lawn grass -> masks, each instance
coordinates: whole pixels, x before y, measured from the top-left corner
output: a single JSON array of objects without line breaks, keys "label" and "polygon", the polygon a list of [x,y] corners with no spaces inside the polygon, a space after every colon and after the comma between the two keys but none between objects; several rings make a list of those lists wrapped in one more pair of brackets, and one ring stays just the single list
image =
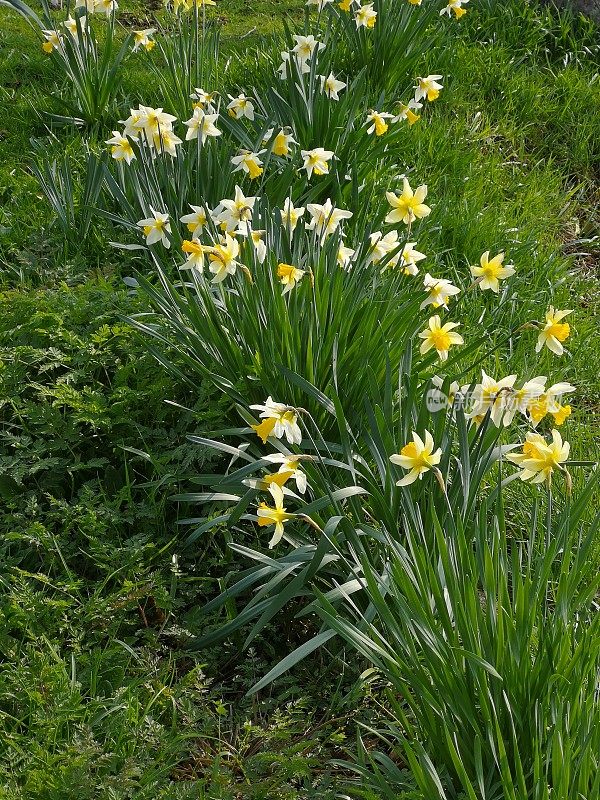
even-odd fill
[{"label": "lawn grass", "polygon": [[[29,167],[34,136],[54,159],[65,152],[82,168],[81,134],[74,130],[52,134],[37,112],[55,110],[53,72],[29,26],[15,15],[0,8],[0,266],[1,270],[0,379],[2,534],[0,711],[3,745],[0,754],[0,783],[6,800],[93,798],[334,798],[349,776],[328,762],[352,750],[358,722],[376,726],[383,713],[378,683],[355,683],[363,665],[350,656],[344,674],[332,670],[326,652],[254,699],[243,698],[245,690],[298,642],[289,615],[275,621],[250,654],[239,653],[239,640],[192,657],[183,647],[188,634],[200,635],[208,624],[197,608],[217,591],[233,562],[224,530],[191,549],[182,549],[177,522],[185,512],[169,499],[190,475],[210,470],[209,453],[186,446],[185,435],[219,426],[229,408],[204,385],[191,392],[162,374],[122,318],[138,309],[120,280],[130,269],[125,255],[106,248],[99,233],[79,246],[65,244]],[[544,310],[549,290],[559,307],[575,308],[569,361],[543,363],[542,371],[578,385],[574,413],[564,429],[578,458],[597,458],[592,432],[600,401],[597,337],[600,290],[599,272],[600,82],[598,75],[598,31],[588,21],[519,0],[498,4],[473,1],[451,52],[439,48],[423,55],[422,70],[451,76],[428,126],[413,130],[402,155],[445,206],[442,246],[433,261],[450,274],[483,251],[506,249],[521,273],[514,301]],[[218,8],[225,51],[235,60],[230,79],[251,83],[257,50],[281,35],[283,13],[299,18],[305,13],[299,0],[250,3],[222,0]],[[512,342],[511,367],[520,374],[539,374],[529,333]],[[132,97],[150,74],[141,61],[127,76],[123,92]],[[155,19],[144,3],[134,3],[126,9],[136,22]],[[488,368],[507,372],[501,357]],[[478,312],[471,310],[464,319],[476,325]],[[95,135],[99,143],[110,134],[104,130]]]}]

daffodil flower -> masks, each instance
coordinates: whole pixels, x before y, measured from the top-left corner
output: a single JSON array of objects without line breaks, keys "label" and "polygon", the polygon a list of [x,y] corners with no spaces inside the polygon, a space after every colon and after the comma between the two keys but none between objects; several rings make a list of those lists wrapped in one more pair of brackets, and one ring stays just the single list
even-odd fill
[{"label": "daffodil flower", "polygon": [[413,276],[418,274],[418,270],[417,263],[426,258],[426,255],[420,252],[415,249],[416,242],[407,242],[400,254],[399,265],[403,270],[404,274]]},{"label": "daffodil flower", "polygon": [[485,251],[480,258],[480,266],[471,266],[470,271],[477,281],[481,290],[485,290],[489,289],[496,293],[499,293],[500,281],[515,274],[515,270],[512,265],[502,266],[505,255],[503,251],[491,259],[489,257],[489,251]]},{"label": "daffodil flower", "polygon": [[288,454],[278,453],[264,456],[264,460],[276,464],[280,464],[279,470],[274,473],[270,473],[264,476],[263,481],[268,485],[275,483],[282,487],[291,479],[295,482],[297,490],[302,494],[306,493],[307,485],[307,479],[306,475],[298,466],[300,460],[300,456],[295,456]]},{"label": "daffodil flower", "polygon": [[355,250],[351,248],[346,246],[343,240],[341,240],[339,246],[337,254],[337,262],[339,266],[343,269],[347,269],[350,264],[352,259],[355,254]]},{"label": "daffodil flower", "polygon": [[334,157],[334,152],[319,147],[311,150],[302,150],[301,155],[304,160],[303,167],[306,171],[309,179],[312,177],[313,171],[315,175],[323,175],[329,173],[329,167],[328,162]]},{"label": "daffodil flower", "polygon": [[96,0],[95,7],[94,11],[102,11],[108,16],[113,13],[117,11],[119,6],[116,0]]},{"label": "daffodil flower", "polygon": [[269,507],[266,503],[261,502],[257,510],[258,523],[260,527],[275,525],[274,534],[268,545],[271,550],[280,541],[284,534],[284,524],[295,515],[286,512],[283,502],[284,497],[283,490],[277,483],[273,483],[269,486],[269,490],[274,502],[274,507]]},{"label": "daffodil flower", "polygon": [[284,287],[283,292],[284,295],[292,290],[305,274],[305,271],[297,268],[295,266],[283,263],[279,263],[277,267],[277,276]]},{"label": "daffodil flower", "polygon": [[222,131],[218,129],[214,123],[218,118],[218,113],[208,114],[200,107],[196,107],[191,118],[183,123],[189,128],[186,134],[186,141],[193,140],[199,137],[203,145],[209,137],[217,137],[222,135]]},{"label": "daffodil flower", "polygon": [[423,203],[427,195],[427,185],[421,185],[413,192],[408,179],[404,177],[403,184],[403,190],[401,194],[397,195],[391,191],[386,192],[386,197],[393,210],[386,215],[385,222],[389,224],[395,224],[401,221],[408,225],[412,224],[416,219],[421,219],[427,216],[431,213],[431,208]]},{"label": "daffodil flower", "polygon": [[374,133],[378,136],[385,134],[390,126],[386,123],[386,119],[392,119],[393,115],[386,112],[379,112],[371,110],[367,116],[366,124],[369,125],[367,133],[371,135]]},{"label": "daffodil flower", "polygon": [[467,4],[470,0],[448,0],[448,5],[440,11],[440,15],[446,14],[450,16],[452,11],[455,15],[456,20],[460,18],[466,13],[466,9],[462,7]]},{"label": "daffodil flower", "polygon": [[245,117],[250,120],[254,120],[254,106],[250,99],[248,99],[243,93],[234,98],[230,95],[229,96],[231,101],[227,106],[228,113],[231,117],[239,120]]},{"label": "daffodil flower", "polygon": [[491,419],[496,427],[500,427],[506,412],[511,406],[511,397],[513,393],[513,389],[517,376],[513,374],[498,381],[488,375],[482,370],[482,382],[475,386],[473,393],[473,408],[466,416],[471,419],[483,418],[489,410]]},{"label": "daffodil flower", "polygon": [[[367,263],[377,264],[391,252],[399,249],[398,232],[395,230],[389,232],[384,236],[381,231],[377,231],[370,234],[370,250]],[[392,268],[397,265],[401,254],[398,252],[384,265],[383,269]]]},{"label": "daffodil flower", "polygon": [[266,150],[262,150],[257,153],[253,153],[248,151],[243,151],[238,155],[230,159],[235,168],[233,172],[241,171],[249,175],[250,179],[257,179],[263,172],[263,163],[260,157]]},{"label": "daffodil flower", "polygon": [[353,217],[353,212],[337,209],[332,204],[331,199],[327,199],[324,204],[311,203],[307,204],[307,209],[312,218],[310,223],[306,227],[307,230],[314,230],[319,237],[323,241],[337,229],[341,221]]},{"label": "daffodil flower", "polygon": [[257,260],[260,264],[264,263],[267,253],[267,248],[264,239],[266,232],[265,230],[252,230],[250,236],[250,238],[253,245]]},{"label": "daffodil flower", "polygon": [[135,53],[138,49],[143,48],[149,53],[155,46],[155,42],[150,38],[157,30],[153,28],[148,29],[140,30],[134,30],[133,33],[134,41],[133,48],[132,48]]},{"label": "daffodil flower", "polygon": [[575,391],[575,387],[568,383],[564,382],[559,382],[551,386],[546,390],[542,387],[543,391],[536,396],[532,396],[526,404],[526,414],[530,420],[534,428],[549,414],[553,416],[555,424],[561,426],[571,413],[571,409],[570,405],[562,405],[561,400],[563,395]]},{"label": "daffodil flower", "polygon": [[212,280],[213,283],[220,283],[229,275],[235,274],[238,264],[236,260],[239,254],[239,245],[236,239],[225,233],[220,242],[210,247],[204,248],[209,258],[209,270],[214,276]]},{"label": "daffodil flower", "polygon": [[305,65],[315,52],[317,52],[323,49],[325,45],[317,40],[313,35],[304,36],[302,35],[294,35],[293,38],[296,43],[291,51],[295,56],[300,65]]},{"label": "daffodil flower", "polygon": [[424,433],[425,441],[415,432],[411,433],[413,441],[408,443],[401,449],[400,454],[395,454],[389,457],[391,462],[409,471],[405,477],[397,481],[396,486],[408,486],[417,480],[421,480],[424,474],[435,467],[440,463],[442,452],[440,447],[434,451],[434,439],[427,429]]},{"label": "daffodil flower", "polygon": [[342,1],[337,3],[339,9],[345,12],[349,12],[352,10],[352,6],[355,1],[356,0],[340,0]]},{"label": "daffodil flower", "polygon": [[282,80],[286,80],[288,76],[288,68],[292,60],[298,71],[301,75],[310,73],[311,68],[308,60],[302,60],[297,57],[295,53],[290,54],[290,52],[285,51],[281,53],[282,62],[277,71]]},{"label": "daffodil flower", "polygon": [[300,218],[305,214],[305,207],[294,207],[292,200],[289,197],[285,200],[283,208],[281,211],[281,217],[282,225],[292,233],[294,232]]},{"label": "daffodil flower", "polygon": [[215,92],[210,93],[199,87],[196,87],[189,97],[193,100],[193,107],[205,110],[209,113],[213,113],[213,101],[215,97]]},{"label": "daffodil flower", "polygon": [[206,249],[195,236],[192,240],[184,240],[182,244],[182,251],[188,256],[184,265],[180,268],[185,269],[194,269],[202,273],[204,266]]},{"label": "daffodil flower", "polygon": [[570,449],[569,443],[563,441],[559,432],[555,429],[551,433],[553,442],[549,443],[538,433],[528,433],[521,453],[510,453],[505,457],[521,469],[519,476],[523,481],[530,481],[534,483],[547,483],[549,486],[555,469],[565,470],[561,465],[568,460]]},{"label": "daffodil flower", "polygon": [[528,416],[528,410],[531,404],[535,404],[545,391],[546,376],[538,376],[527,381],[518,389],[512,389],[510,393],[505,398],[504,404],[507,409],[503,418],[503,425],[506,427],[511,424],[517,412],[526,417]]},{"label": "daffodil flower", "polygon": [[150,206],[151,217],[138,221],[137,226],[143,229],[143,232],[146,238],[146,245],[150,245],[161,242],[166,249],[170,248],[170,242],[167,235],[171,232],[168,213],[163,213],[156,211]]},{"label": "daffodil flower", "polygon": [[193,238],[197,238],[201,234],[208,222],[207,214],[205,210],[202,206],[189,205],[193,213],[185,215],[180,218],[180,222],[186,225]]},{"label": "daffodil flower", "polygon": [[415,90],[415,101],[419,101],[424,98],[431,102],[435,101],[439,96],[440,92],[443,88],[442,84],[438,82],[444,77],[441,75],[430,75],[424,78],[420,77],[417,78],[417,84]]},{"label": "daffodil flower", "polygon": [[424,288],[427,293],[426,299],[421,303],[420,308],[423,309],[430,305],[434,308],[445,307],[447,310],[450,297],[460,294],[460,289],[454,285],[447,279],[434,278],[428,273],[426,273],[423,283]]},{"label": "daffodil flower", "polygon": [[60,35],[57,31],[53,30],[43,30],[42,33],[44,36],[46,41],[42,45],[43,51],[49,54],[52,53],[55,48],[60,48],[61,44]]},{"label": "daffodil flower", "polygon": [[328,98],[335,101],[339,101],[339,92],[346,88],[347,84],[336,79],[334,74],[331,71],[327,77],[323,75],[319,76],[321,81],[321,89]]},{"label": "daffodil flower", "polygon": [[76,0],[75,5],[75,9],[84,8],[87,14],[96,12],[97,0]]},{"label": "daffodil flower", "polygon": [[155,150],[160,153],[166,153],[175,158],[177,154],[176,147],[182,143],[182,140],[170,129],[164,129],[166,130],[161,130],[154,134],[152,141]]},{"label": "daffodil flower", "polygon": [[260,419],[264,420],[260,424],[251,426],[265,444],[270,436],[279,439],[285,437],[290,444],[301,444],[302,436],[298,421],[298,416],[295,408],[276,402],[269,396],[264,404],[250,406],[251,409],[261,411]]},{"label": "daffodil flower", "polygon": [[235,190],[235,196],[233,200],[227,199],[222,200],[214,213],[215,219],[220,223],[224,224],[227,232],[232,232],[236,229],[245,234],[252,219],[254,206],[257,198],[253,196],[246,197],[243,193],[240,187],[236,185]]},{"label": "daffodil flower", "polygon": [[[75,20],[71,15],[62,23],[65,28],[72,37],[77,38],[79,32],[76,19]],[[79,16],[79,27],[81,31],[82,36],[85,36],[87,23],[87,19],[85,15]]]},{"label": "daffodil flower", "polygon": [[448,322],[442,326],[440,316],[434,315],[428,320],[428,329],[418,334],[423,341],[420,347],[420,353],[425,354],[431,350],[435,349],[441,361],[447,360],[449,350],[452,346],[457,345],[464,344],[463,338],[452,330],[458,327],[459,323]]},{"label": "daffodil flower", "polygon": [[111,139],[105,141],[106,144],[111,145],[111,150],[112,158],[118,161],[124,160],[128,165],[136,158],[133,148],[130,141],[127,136],[117,131],[112,131],[113,135]]},{"label": "daffodil flower", "polygon": [[422,108],[422,103],[412,99],[406,104],[399,102],[397,115],[393,117],[392,122],[395,123],[407,120],[410,127],[413,125],[420,119],[420,114],[414,113]]},{"label": "daffodil flower", "polygon": [[409,4],[416,6],[420,6],[422,4],[422,0],[408,0]]},{"label": "daffodil flower", "polygon": [[374,3],[367,3],[369,4],[361,5],[356,11],[354,17],[357,29],[363,27],[370,29],[374,28],[376,21],[377,13],[374,9]]},{"label": "daffodil flower", "polygon": [[263,138],[263,143],[266,144],[272,140],[272,151],[275,155],[285,157],[289,156],[291,152],[290,144],[297,144],[291,133],[286,133],[285,129],[281,129],[273,138],[274,133],[274,129],[270,128],[266,132]]},{"label": "daffodil flower", "polygon": [[535,350],[538,352],[542,349],[544,345],[553,353],[560,356],[564,353],[564,348],[562,343],[567,339],[570,334],[570,325],[560,321],[573,312],[570,310],[556,310],[551,305],[546,315],[546,320],[544,326],[539,335]]}]

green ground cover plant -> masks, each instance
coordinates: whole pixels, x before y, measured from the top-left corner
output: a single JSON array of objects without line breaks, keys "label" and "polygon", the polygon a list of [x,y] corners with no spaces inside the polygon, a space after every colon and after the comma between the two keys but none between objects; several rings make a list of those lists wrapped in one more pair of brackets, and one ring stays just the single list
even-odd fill
[{"label": "green ground cover plant", "polygon": [[[7,112],[0,123],[0,255],[3,311],[0,332],[3,664],[0,671],[1,783],[7,798],[362,797],[594,800],[598,797],[598,534],[594,428],[598,405],[597,304],[599,132],[598,29],[587,19],[533,3],[470,2],[460,20],[439,17],[444,3],[375,2],[375,27],[356,25],[358,6],[307,8],[301,3],[222,3],[186,11],[125,2],[117,15],[90,14],[97,45],[90,36],[81,56],[82,20],[62,51],[45,53],[36,19],[0,6],[0,92]],[[426,392],[455,396],[481,381],[480,368],[499,378],[517,372],[517,387],[539,374],[574,385],[568,417],[545,415],[535,435],[558,425],[572,452],[555,465],[551,491],[518,482],[512,458],[530,423],[519,411],[511,427],[499,426],[493,397],[475,425],[457,404],[427,408]],[[148,103],[174,115],[173,134],[184,140],[196,86],[212,91],[220,136],[169,144],[170,127],[129,137],[135,161],[117,161],[105,143],[134,109]],[[424,273],[448,279],[461,290],[443,321],[460,321],[465,344],[452,347],[445,363],[419,351],[419,333],[434,309],[421,309]],[[231,236],[237,273],[214,285],[223,257],[218,205],[239,187],[256,201],[247,221],[260,238]],[[414,432],[430,432],[442,455],[414,485],[396,487],[408,468],[389,459],[406,448]],[[410,224],[388,223],[387,190],[402,195],[406,173],[413,189],[426,183],[432,213]],[[443,74],[443,89],[414,125],[385,118],[410,98],[417,75]],[[548,304],[572,310],[566,356],[533,350]],[[516,272],[502,281],[499,295],[482,291],[468,268],[503,250]],[[352,214],[326,237],[309,228],[310,206],[327,202]],[[256,408],[271,395],[294,442],[269,436]],[[299,70],[290,55],[284,80],[276,75],[301,33],[325,42]],[[326,175],[308,177],[300,151],[320,147],[335,152]],[[169,214],[168,250],[138,224],[156,211]],[[427,257],[407,276],[397,265],[409,239]],[[240,149],[259,154],[261,174],[230,171]],[[34,6],[48,30],[80,11]],[[199,236],[179,221],[194,204],[209,218]],[[225,112],[241,91],[255,104],[254,120]],[[281,222],[288,198],[306,210],[295,231]],[[345,82],[337,101],[323,94],[320,74]],[[153,29],[154,48],[130,50],[137,29]],[[283,296],[281,283],[280,264],[302,271]],[[372,248],[396,229],[399,243],[382,253]],[[278,152],[278,130],[293,136],[289,154]],[[355,252],[341,269],[341,245]]]}]

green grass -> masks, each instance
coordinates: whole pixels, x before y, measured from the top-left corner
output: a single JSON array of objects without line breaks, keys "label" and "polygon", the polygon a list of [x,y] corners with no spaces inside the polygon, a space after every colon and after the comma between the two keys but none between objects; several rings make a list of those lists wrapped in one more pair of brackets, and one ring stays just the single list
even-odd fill
[{"label": "green grass", "polygon": [[[192,391],[162,374],[122,319],[139,309],[119,280],[131,269],[125,256],[104,246],[102,222],[82,246],[65,245],[29,167],[34,136],[54,159],[65,152],[83,169],[82,137],[76,130],[50,132],[39,111],[56,111],[54,75],[25,21],[0,8],[0,435],[1,552],[0,597],[2,667],[0,671],[0,795],[8,800],[90,798],[327,798],[342,790],[349,777],[328,762],[353,751],[358,721],[376,726],[382,717],[380,686],[355,682],[363,664],[349,655],[344,674],[326,652],[252,700],[243,692],[301,640],[288,612],[272,623],[250,654],[240,654],[238,641],[193,657],[184,648],[188,635],[200,635],[208,622],[196,610],[235,565],[223,530],[184,551],[178,538],[178,518],[188,513],[169,499],[194,474],[210,470],[209,453],[185,447],[185,435],[220,426],[230,409],[203,385]],[[451,76],[427,127],[415,128],[403,155],[446,209],[439,262],[451,273],[486,249],[506,249],[522,274],[515,302],[535,303],[551,287],[561,306],[575,308],[570,360],[544,364],[550,375],[576,383],[575,413],[564,428],[578,459],[598,456],[590,432],[600,406],[598,336],[600,302],[599,264],[600,82],[597,72],[598,32],[588,21],[517,0],[498,5],[472,0],[454,48],[423,54],[422,69]],[[282,33],[281,16],[303,17],[303,3],[223,0],[218,9],[225,50],[233,56],[231,80],[250,85],[256,70],[254,52]],[[514,341],[510,372],[535,374],[530,338]],[[123,107],[149,76],[141,58],[125,77]],[[139,22],[152,23],[155,13],[139,2],[125,9]],[[465,263],[452,263],[449,252],[461,253]],[[496,371],[507,372],[499,357]],[[110,132],[96,132],[100,143]]]}]

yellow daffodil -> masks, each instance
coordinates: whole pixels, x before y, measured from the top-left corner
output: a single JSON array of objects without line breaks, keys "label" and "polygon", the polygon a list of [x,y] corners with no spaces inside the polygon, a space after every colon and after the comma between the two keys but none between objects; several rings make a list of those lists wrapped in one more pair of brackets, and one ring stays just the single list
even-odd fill
[{"label": "yellow daffodil", "polygon": [[342,1],[337,3],[339,9],[345,12],[349,12],[351,11],[354,0],[340,0]]},{"label": "yellow daffodil", "polygon": [[205,210],[202,206],[189,205],[193,213],[185,215],[180,218],[181,222],[186,225],[187,229],[191,233],[193,238],[197,238],[201,234],[208,222],[207,214]]},{"label": "yellow daffodil", "polygon": [[270,436],[279,439],[285,437],[290,444],[301,444],[302,436],[298,421],[298,416],[295,408],[276,402],[269,396],[264,404],[250,406],[251,409],[261,411],[260,417],[263,421],[259,424],[251,426],[265,444]]},{"label": "yellow daffodil", "polygon": [[505,395],[504,404],[506,411],[503,418],[503,423],[505,427],[511,424],[517,412],[521,413],[523,416],[528,417],[528,409],[532,403],[536,403],[545,390],[546,376],[538,376],[525,382],[519,389],[511,388],[510,392]]},{"label": "yellow daffodil", "polygon": [[311,150],[302,150],[301,155],[304,160],[303,167],[306,171],[309,179],[312,177],[313,171],[315,175],[321,175],[329,173],[329,167],[328,162],[334,157],[334,152],[319,147]]},{"label": "yellow daffodil", "polygon": [[152,207],[150,207],[151,217],[138,221],[137,226],[143,229],[143,232],[146,238],[146,244],[150,245],[161,242],[166,249],[170,248],[170,242],[167,235],[171,232],[168,214],[155,211]]},{"label": "yellow daffodil", "polygon": [[408,179],[404,177],[403,184],[403,189],[402,194],[398,195],[390,191],[386,192],[386,197],[393,210],[386,215],[385,222],[389,224],[395,224],[401,221],[408,225],[412,224],[416,219],[420,219],[429,215],[431,211],[430,207],[424,204],[424,201],[427,196],[427,185],[421,185],[413,192]]},{"label": "yellow daffodil", "polygon": [[133,52],[137,51],[138,49],[143,48],[149,53],[155,46],[155,42],[150,38],[157,30],[153,28],[140,30],[133,30],[134,41],[133,48]]},{"label": "yellow daffodil", "polygon": [[422,0],[408,0],[409,4],[416,6],[420,6],[422,4]]},{"label": "yellow daffodil", "polygon": [[450,16],[452,11],[457,19],[461,18],[466,13],[466,9],[462,7],[467,4],[470,0],[448,0],[448,5],[440,11],[440,15],[446,14]]},{"label": "yellow daffodil", "polygon": [[515,274],[515,270],[512,265],[502,266],[505,255],[503,251],[491,259],[489,257],[489,251],[485,251],[480,258],[480,266],[471,266],[470,271],[477,281],[481,290],[485,290],[489,289],[496,293],[499,293],[500,281]]},{"label": "yellow daffodil", "polygon": [[386,119],[392,119],[393,115],[386,112],[379,112],[371,110],[367,116],[366,124],[369,125],[367,132],[370,136],[374,133],[378,136],[385,134],[390,126],[386,123]]},{"label": "yellow daffodil", "polygon": [[236,260],[239,254],[239,243],[226,232],[220,242],[213,246],[204,249],[207,254],[209,259],[209,270],[214,275],[212,283],[220,283],[229,275],[235,274],[238,264]]},{"label": "yellow daffodil", "polygon": [[395,454],[389,457],[391,462],[409,471],[405,477],[397,481],[396,486],[406,486],[422,478],[425,473],[434,468],[440,463],[442,452],[440,447],[434,452],[435,447],[432,435],[426,429],[424,442],[416,432],[411,433],[413,441],[408,443],[401,449],[400,454]]},{"label": "yellow daffodil", "polygon": [[306,271],[296,268],[295,266],[283,263],[279,263],[277,267],[277,276],[284,287],[283,294],[289,293],[303,277]]},{"label": "yellow daffodil", "polygon": [[234,98],[230,95],[229,96],[231,101],[227,106],[228,113],[232,118],[239,119],[246,118],[250,120],[254,120],[254,106],[250,99],[248,99],[243,93]]},{"label": "yellow daffodil", "polygon": [[441,307],[448,308],[448,301],[450,297],[460,294],[460,289],[452,284],[449,280],[445,279],[434,278],[428,273],[426,273],[423,283],[424,288],[427,293],[426,299],[421,303],[420,308],[423,309],[430,305],[435,309]]},{"label": "yellow daffodil", "polygon": [[424,354],[433,349],[436,350],[441,361],[447,360],[449,350],[452,346],[457,345],[464,344],[463,337],[452,330],[460,325],[457,323],[448,322],[442,326],[440,316],[434,315],[428,320],[428,329],[418,334],[423,341],[420,347],[420,353]]},{"label": "yellow daffodil", "polygon": [[570,310],[555,310],[552,305],[546,314],[546,321],[539,335],[535,350],[538,352],[542,349],[544,345],[552,352],[557,355],[562,355],[564,351],[563,342],[567,339],[570,334],[570,325],[560,321],[573,312]]},{"label": "yellow daffodil", "polygon": [[282,225],[292,233],[294,232],[300,218],[305,214],[305,207],[294,207],[292,200],[289,197],[285,200],[283,209],[281,211],[281,217]]},{"label": "yellow daffodil", "polygon": [[563,441],[559,432],[555,428],[552,432],[552,442],[548,444],[542,436],[536,433],[528,433],[521,453],[510,453],[505,457],[522,469],[519,476],[524,482],[529,480],[533,483],[539,483],[546,482],[549,486],[554,469],[566,471],[561,465],[568,460],[570,449],[569,443]]},{"label": "yellow daffodil", "polygon": [[183,123],[189,128],[186,134],[186,142],[194,139],[200,138],[203,145],[208,137],[219,137],[223,132],[216,127],[215,122],[218,118],[218,113],[210,114],[205,113],[202,107],[196,107],[191,118]]},{"label": "yellow daffodil", "polygon": [[231,158],[231,162],[235,168],[232,172],[242,171],[248,175],[252,179],[258,178],[263,172],[263,163],[260,157],[266,150],[262,150],[257,153],[247,151],[243,151],[237,156]]},{"label": "yellow daffodil", "polygon": [[417,85],[415,89],[415,101],[419,101],[425,97],[430,103],[434,101],[438,98],[443,86],[439,81],[444,77],[441,75],[430,75],[424,78],[418,77],[417,80]]},{"label": "yellow daffodil", "polygon": [[129,165],[136,157],[133,148],[129,139],[124,135],[117,131],[112,131],[113,135],[111,139],[105,141],[106,144],[111,145],[111,153],[113,158],[118,161],[124,161]]},{"label": "yellow daffodil", "polygon": [[356,11],[354,17],[357,29],[363,27],[370,29],[374,28],[376,21],[377,13],[374,9],[374,3],[367,3],[369,4],[361,5]]},{"label": "yellow daffodil", "polygon": [[274,501],[274,507],[270,507],[265,503],[261,501],[257,511],[258,523],[260,527],[275,525],[274,534],[268,545],[271,550],[280,540],[284,533],[284,524],[295,515],[286,512],[283,502],[284,497],[283,490],[277,483],[273,482],[269,487],[269,491]]}]

